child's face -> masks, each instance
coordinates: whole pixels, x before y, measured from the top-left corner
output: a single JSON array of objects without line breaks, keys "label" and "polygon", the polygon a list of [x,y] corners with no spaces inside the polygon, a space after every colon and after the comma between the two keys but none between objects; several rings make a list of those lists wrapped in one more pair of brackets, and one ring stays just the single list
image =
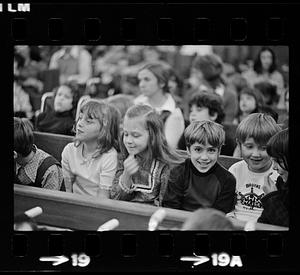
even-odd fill
[{"label": "child's face", "polygon": [[248,94],[241,94],[240,99],[239,106],[240,104],[240,109],[242,112],[249,113],[256,109],[256,102],[254,97]]},{"label": "child's face", "polygon": [[284,182],[286,182],[288,178],[288,171],[285,169],[283,169],[284,165],[284,163],[283,162],[278,160],[274,158],[272,158],[273,162],[273,169],[277,171],[278,173],[282,178]]},{"label": "child's face", "polygon": [[211,145],[207,143],[206,145],[200,144],[197,142],[193,144],[192,144],[189,149],[187,149],[189,153],[193,164],[199,172],[204,173],[208,171],[214,166],[217,161],[218,157],[219,157],[220,149]]},{"label": "child's face", "polygon": [[66,86],[60,86],[57,91],[54,102],[54,110],[57,112],[62,112],[66,111],[71,110],[73,106],[72,107],[73,96],[70,88]]},{"label": "child's face", "polygon": [[98,139],[100,132],[100,124],[99,119],[95,118],[91,118],[89,117],[85,114],[81,112],[79,115],[78,121],[76,125],[76,139],[83,142],[91,141],[95,141]]},{"label": "child's face", "polygon": [[194,104],[191,106],[189,118],[190,122],[197,121],[201,121],[205,120],[214,121],[216,120],[217,116],[216,114],[212,116],[209,113],[209,109],[206,107],[200,107]]},{"label": "child's face", "polygon": [[260,145],[255,142],[253,138],[247,138],[244,142],[240,144],[241,152],[243,158],[246,162],[250,171],[258,173],[261,173],[267,171],[270,167],[272,163],[270,156],[267,153],[266,149],[266,145]]},{"label": "child's face", "polygon": [[149,132],[146,128],[145,130],[144,122],[142,119],[138,118],[129,118],[125,116],[123,126],[123,141],[125,146],[127,150],[130,155],[135,155],[140,153],[146,150],[147,146],[148,146]]},{"label": "child's face", "polygon": [[155,75],[150,71],[147,69],[143,69],[145,70],[140,71],[138,75],[139,82],[139,86],[140,90],[144,95],[148,97],[152,97],[157,91],[161,90],[161,88]]}]

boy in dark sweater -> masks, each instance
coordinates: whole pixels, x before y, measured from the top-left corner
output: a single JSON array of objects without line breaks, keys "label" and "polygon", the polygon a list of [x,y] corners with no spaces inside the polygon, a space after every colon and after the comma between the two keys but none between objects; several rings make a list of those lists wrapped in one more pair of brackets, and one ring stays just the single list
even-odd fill
[{"label": "boy in dark sweater", "polygon": [[225,139],[225,134],[221,125],[211,121],[203,120],[205,121],[194,121],[187,127],[184,133],[187,146],[187,150],[190,156],[185,162],[175,167],[171,170],[167,189],[163,201],[163,206],[166,207],[192,211],[202,207],[210,207],[228,213],[233,209],[236,183],[234,176],[217,162],[221,149]]}]

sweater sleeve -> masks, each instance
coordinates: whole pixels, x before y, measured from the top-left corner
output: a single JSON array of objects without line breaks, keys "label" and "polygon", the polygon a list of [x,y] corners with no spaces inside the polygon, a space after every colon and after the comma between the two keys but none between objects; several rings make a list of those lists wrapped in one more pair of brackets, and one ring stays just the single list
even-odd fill
[{"label": "sweater sleeve", "polygon": [[170,172],[170,176],[168,181],[166,190],[165,194],[163,198],[162,205],[164,207],[179,209],[182,209],[182,204],[184,192],[184,173],[183,169],[179,169],[182,167],[180,167],[175,166]]},{"label": "sweater sleeve", "polygon": [[212,206],[214,208],[224,212],[225,213],[227,213],[233,210],[234,206],[235,199],[235,195],[236,181],[234,177],[230,175],[225,181],[222,186],[221,191],[215,202]]},{"label": "sweater sleeve", "polygon": [[75,175],[71,172],[71,169],[69,164],[70,154],[70,149],[71,143],[69,144],[67,144],[62,153],[62,160],[61,160],[63,176],[66,189],[66,192],[73,192],[73,184],[75,179]]},{"label": "sweater sleeve", "polygon": [[170,171],[168,166],[166,165],[162,170],[160,178],[161,185],[160,188],[158,206],[162,206],[162,202],[167,189],[168,184],[169,174]]},{"label": "sweater sleeve", "polygon": [[116,151],[112,151],[112,152],[107,153],[103,159],[103,164],[101,168],[100,175],[100,189],[106,190],[110,190],[116,172],[117,166],[117,153]]},{"label": "sweater sleeve", "polygon": [[[126,187],[125,183],[123,181],[123,174],[124,170],[123,161],[121,158],[118,158],[118,162],[117,169],[115,176],[113,180],[112,187],[110,190],[110,199],[129,201],[133,199],[135,193],[134,189],[130,189]],[[130,185],[134,185],[130,177],[130,179],[132,184]]]}]

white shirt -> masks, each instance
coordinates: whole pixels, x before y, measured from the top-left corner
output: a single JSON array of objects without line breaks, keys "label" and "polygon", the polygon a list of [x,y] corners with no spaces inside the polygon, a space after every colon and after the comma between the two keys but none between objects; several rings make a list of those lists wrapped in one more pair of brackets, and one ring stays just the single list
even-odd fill
[{"label": "white shirt", "polygon": [[272,178],[276,180],[279,175],[274,169],[273,171],[273,164],[267,172],[260,173],[256,173],[249,170],[246,162],[243,160],[232,165],[228,170],[236,177],[236,192],[237,200],[234,211],[228,214],[228,216],[233,216],[240,220],[247,221],[256,221],[260,216],[263,210],[261,199],[265,194],[262,188],[264,184],[264,179],[269,173],[273,172]]},{"label": "white shirt", "polygon": [[110,190],[115,174],[117,167],[117,151],[113,148],[107,152],[96,158],[92,157],[88,159],[83,157],[82,152],[83,145],[81,144],[76,148],[73,141],[72,143],[67,144],[62,153],[62,167],[67,191],[79,194],[83,194],[87,195],[98,196],[100,189],[106,190]]},{"label": "white shirt", "polygon": [[[167,93],[166,95],[167,99],[163,105],[159,107],[155,107],[154,109],[159,113],[163,111],[170,111],[171,113],[167,119],[164,127],[166,139],[170,147],[176,148],[179,140],[184,131],[184,118],[180,108],[177,108],[176,105],[175,101],[171,95]],[[144,96],[145,95],[141,95],[134,99],[134,104],[143,104],[148,105],[152,107],[149,101],[148,97]]]}]

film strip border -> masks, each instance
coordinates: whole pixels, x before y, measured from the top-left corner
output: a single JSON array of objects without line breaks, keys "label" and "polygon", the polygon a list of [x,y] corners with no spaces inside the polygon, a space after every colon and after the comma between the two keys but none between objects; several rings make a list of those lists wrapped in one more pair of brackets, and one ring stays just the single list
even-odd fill
[{"label": "film strip border", "polygon": [[[3,8],[2,13],[10,19],[9,24],[10,36],[14,42],[55,43],[65,43],[71,41],[75,44],[96,43],[149,43],[154,44],[158,43],[171,44],[183,41],[187,43],[232,43],[236,44],[253,43],[276,43],[286,44],[291,37],[290,30],[294,28],[297,19],[291,15],[292,5],[278,4],[250,4],[246,5],[236,3],[228,4],[192,4],[188,5],[172,4],[167,5],[159,4],[117,4],[78,4],[74,5],[66,4],[32,4],[26,8],[15,4],[12,8],[16,11],[10,13]],[[220,9],[224,12],[216,12]]]},{"label": "film strip border", "polygon": [[[212,232],[208,233],[192,232],[160,232],[123,232],[91,233],[76,232],[69,234],[52,233],[35,235],[18,233],[13,235],[11,239],[11,259],[15,267],[38,270],[49,269],[80,269],[85,268],[101,270],[112,270],[117,271],[127,269],[152,271],[161,269],[174,270],[189,270],[193,268],[201,270],[234,270],[238,269],[247,270],[255,269],[276,270],[285,267],[289,262],[289,246],[287,234],[280,234],[276,232],[265,234],[258,232],[254,234],[246,234],[242,232]],[[63,257],[67,262],[62,262],[55,265],[55,258]]]}]

